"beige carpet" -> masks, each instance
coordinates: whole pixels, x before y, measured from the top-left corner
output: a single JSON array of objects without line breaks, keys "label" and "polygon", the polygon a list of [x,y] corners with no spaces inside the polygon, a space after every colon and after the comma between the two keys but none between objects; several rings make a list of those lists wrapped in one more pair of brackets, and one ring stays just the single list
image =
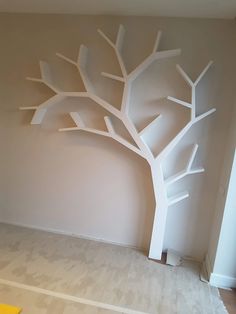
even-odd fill
[{"label": "beige carpet", "polygon": [[186,262],[180,267],[173,267],[161,265],[147,259],[143,253],[132,249],[86,240],[64,236],[7,225],[0,224],[0,303],[10,303],[24,308],[23,314],[66,314],[121,313],[134,314],[138,313],[177,314],[222,314],[227,313],[218,295],[218,290],[204,283],[199,280],[199,264]]}]

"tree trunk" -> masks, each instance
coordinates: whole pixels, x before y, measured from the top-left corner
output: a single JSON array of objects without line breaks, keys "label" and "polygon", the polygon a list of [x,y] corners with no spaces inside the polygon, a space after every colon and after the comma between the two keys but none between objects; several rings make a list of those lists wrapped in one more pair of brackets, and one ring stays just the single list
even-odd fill
[{"label": "tree trunk", "polygon": [[153,223],[151,240],[150,245],[149,254],[149,258],[154,259],[160,260],[162,254],[163,244],[165,232],[165,228],[167,215],[168,205],[167,193],[166,191],[163,173],[160,161],[158,159],[154,164],[150,166],[153,183],[154,192],[155,200],[155,211]]}]

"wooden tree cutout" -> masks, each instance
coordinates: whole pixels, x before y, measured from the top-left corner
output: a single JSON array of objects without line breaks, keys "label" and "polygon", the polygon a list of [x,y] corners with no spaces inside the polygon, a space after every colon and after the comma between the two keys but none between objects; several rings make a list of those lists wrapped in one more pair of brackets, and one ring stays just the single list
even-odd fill
[{"label": "wooden tree cutout", "polygon": [[[162,115],[157,115],[157,117],[142,130],[138,132],[133,122],[129,116],[130,94],[133,81],[156,60],[173,57],[180,54],[181,50],[177,49],[162,51],[158,51],[162,33],[158,31],[153,49],[149,56],[130,73],[127,72],[121,53],[125,31],[124,27],[120,24],[115,43],[100,30],[97,31],[107,43],[114,51],[120,67],[122,75],[118,76],[110,73],[102,72],[101,74],[106,78],[121,82],[124,86],[121,108],[119,110],[103,99],[97,96],[87,74],[87,61],[88,49],[83,45],[80,46],[77,62],[57,52],[57,56],[78,69],[80,75],[86,91],[84,92],[65,92],[57,89],[54,85],[50,74],[50,70],[47,63],[40,61],[41,79],[28,77],[28,80],[42,83],[49,87],[56,95],[36,107],[21,107],[20,110],[35,110],[31,124],[41,124],[48,108],[56,104],[67,97],[88,98],[92,100],[98,105],[110,113],[110,116],[105,116],[104,119],[107,129],[106,131],[86,127],[78,112],[71,112],[70,115],[76,126],[74,127],[58,129],[61,131],[78,131],[82,130],[88,132],[111,138],[118,142],[146,160],[150,167],[155,198],[156,205],[150,246],[149,253],[149,257],[153,259],[160,259],[162,252],[166,221],[168,207],[181,201],[189,196],[187,191],[168,198],[167,193],[167,187],[177,182],[186,176],[203,172],[204,168],[194,168],[192,167],[198,148],[197,144],[194,145],[185,169],[171,177],[165,180],[163,174],[162,163],[192,126],[201,120],[213,113],[216,109],[214,108],[196,117],[196,87],[208,70],[212,64],[211,60],[194,83],[179,65],[177,65],[178,72],[190,87],[192,92],[191,103],[169,96],[168,99],[182,106],[189,108],[191,115],[190,120],[182,129],[166,146],[157,156],[154,156],[150,148],[145,141],[144,136],[148,129],[160,119]],[[113,127],[111,116],[115,117],[121,121],[136,145],[136,146],[117,134]]]}]

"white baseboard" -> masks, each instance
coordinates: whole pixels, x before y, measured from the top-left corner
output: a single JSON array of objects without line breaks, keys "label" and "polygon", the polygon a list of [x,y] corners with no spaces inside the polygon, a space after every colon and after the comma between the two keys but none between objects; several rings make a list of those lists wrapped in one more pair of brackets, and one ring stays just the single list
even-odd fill
[{"label": "white baseboard", "polygon": [[146,253],[147,249],[140,247],[135,246],[123,243],[115,242],[100,238],[96,238],[91,236],[83,235],[78,234],[67,231],[64,231],[59,229],[47,228],[39,226],[25,224],[21,223],[13,222],[6,220],[0,220],[0,223],[21,227],[29,229],[36,230],[53,233],[55,234],[68,236],[76,238],[88,240],[105,243],[129,248],[135,249]]},{"label": "white baseboard", "polygon": [[207,278],[210,285],[220,288],[236,288],[236,278],[219,274],[212,272],[213,271],[213,267],[211,265],[210,260],[208,255],[206,255],[206,257],[203,263],[203,267],[206,272],[208,278]]},{"label": "white baseboard", "polygon": [[215,286],[221,288],[236,288],[236,278],[234,277],[226,276],[214,273],[211,273],[209,283],[213,286]]}]

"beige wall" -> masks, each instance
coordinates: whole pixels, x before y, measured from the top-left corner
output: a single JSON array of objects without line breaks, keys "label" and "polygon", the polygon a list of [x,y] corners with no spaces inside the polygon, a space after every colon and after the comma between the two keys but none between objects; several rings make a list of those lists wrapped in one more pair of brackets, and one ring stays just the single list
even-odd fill
[{"label": "beige wall", "polygon": [[222,168],[215,211],[207,256],[208,270],[212,284],[219,286],[236,287],[236,245],[235,247],[236,239],[236,232],[235,228],[236,218],[236,197],[235,193],[236,181],[236,105],[232,114],[231,124],[226,148],[224,162]]},{"label": "beige wall", "polygon": [[165,164],[165,174],[169,175],[183,168],[191,143],[199,142],[200,150],[196,164],[205,166],[207,173],[186,179],[170,190],[169,195],[189,187],[190,199],[170,208],[165,239],[165,248],[172,248],[199,259],[205,254],[215,201],[220,168],[224,150],[224,142],[234,95],[233,80],[235,73],[235,26],[233,21],[215,20],[119,17],[96,17],[56,15],[13,15],[1,14],[0,19],[1,45],[0,98],[0,133],[1,145],[0,166],[1,173],[0,188],[1,220],[10,222],[85,236],[123,244],[147,248],[150,236],[154,205],[149,170],[145,162],[118,144],[106,139],[82,133],[67,134],[57,133],[57,128],[72,125],[66,114],[69,111],[78,110],[90,126],[102,126],[102,112],[98,110],[96,105],[88,101],[68,100],[49,112],[42,126],[30,126],[31,113],[17,111],[19,106],[36,105],[49,97],[49,90],[34,83],[25,81],[26,76],[39,76],[38,59],[47,60],[51,65],[56,82],[64,90],[81,89],[81,83],[73,69],[55,57],[55,52],[61,52],[75,59],[80,43],[86,44],[90,50],[90,60],[89,73],[99,95],[118,105],[121,91],[119,86],[100,76],[101,71],[119,73],[111,50],[95,31],[98,27],[103,29],[110,37],[114,37],[119,23],[123,23],[127,30],[124,53],[127,66],[130,71],[151,50],[156,31],[162,28],[163,34],[161,49],[182,48],[183,53],[180,57],[167,61],[156,63],[134,84],[131,115],[138,127],[142,127],[148,119],[158,112],[162,113],[164,118],[161,124],[152,131],[157,137],[149,139],[155,152],[159,151],[177,130],[183,126],[187,118],[187,111],[165,100],[167,94],[188,100],[189,90],[175,71],[175,64],[179,62],[194,79],[210,59],[214,59],[215,64],[198,89],[198,112],[202,113],[213,104],[217,109],[215,116],[204,120],[193,128]]}]

